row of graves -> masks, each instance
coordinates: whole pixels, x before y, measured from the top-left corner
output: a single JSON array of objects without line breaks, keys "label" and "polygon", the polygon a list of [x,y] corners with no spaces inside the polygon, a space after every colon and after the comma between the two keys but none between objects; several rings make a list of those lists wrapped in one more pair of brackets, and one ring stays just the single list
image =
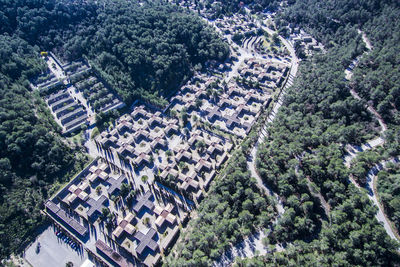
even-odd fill
[{"label": "row of graves", "polygon": [[171,109],[176,111],[185,110],[191,116],[195,116],[219,129],[237,136],[243,138],[248,134],[256,120],[270,100],[270,93],[261,89],[239,86],[236,82],[232,81],[225,85],[220,84],[216,77],[198,76],[187,84],[171,101]]},{"label": "row of graves", "polygon": [[115,108],[119,108],[123,106],[123,102],[119,99],[116,93],[110,90],[109,86],[106,86],[104,82],[96,75],[94,70],[90,68],[87,72],[83,72],[78,75],[71,76],[71,82],[74,88],[74,92],[81,95],[85,102],[85,107],[86,105],[91,111],[95,113],[102,112],[106,112]]},{"label": "row of graves", "polygon": [[71,132],[86,122],[88,118],[87,112],[84,106],[73,98],[68,91],[63,85],[60,89],[46,96],[46,102],[52,113],[54,118],[58,124],[62,127],[63,133]]},{"label": "row of graves", "polygon": [[250,58],[245,60],[243,65],[239,67],[238,71],[241,76],[247,79],[249,79],[254,83],[258,83],[264,90],[273,90],[282,86],[289,72],[289,68],[288,64],[275,62],[265,59]]},{"label": "row of graves", "polygon": [[[143,106],[136,106],[132,113],[124,115],[118,119],[114,128],[99,135],[95,141],[99,149],[111,154],[132,166],[131,173],[118,167],[105,156],[96,159],[58,193],[45,203],[46,213],[58,224],[80,241],[86,250],[100,262],[116,266],[134,266],[139,263],[148,266],[157,265],[179,236],[179,226],[187,222],[189,212],[203,197],[217,171],[228,158],[233,145],[230,141],[194,126],[186,131],[182,130],[177,119],[165,116],[160,112],[153,112]],[[150,169],[154,174],[153,180],[144,184],[141,178],[144,169]]]},{"label": "row of graves", "polygon": [[50,90],[54,88],[60,87],[63,83],[63,81],[58,78],[50,69],[51,68],[47,68],[46,70],[42,72],[39,76],[35,77],[31,82],[31,88],[35,90],[41,91],[45,91]]},{"label": "row of graves", "polygon": [[171,245],[175,242],[179,232],[179,225],[187,222],[188,216],[188,210],[184,200],[178,200],[163,188],[153,184],[147,188],[136,185],[134,180],[123,171],[101,158],[97,158],[59,192],[45,203],[45,211],[49,217],[82,244],[86,251],[105,266],[120,266],[127,267],[140,265],[153,266],[160,262],[161,254],[166,254]]},{"label": "row of graves", "polygon": [[152,171],[154,180],[180,193],[191,200],[198,202],[203,198],[204,190],[206,190],[214,177],[216,172],[228,158],[233,145],[229,140],[196,127],[181,129],[178,119],[166,116],[159,112],[150,112],[143,106],[136,107],[131,114],[126,114],[119,118],[114,129],[100,134],[95,141],[99,149],[110,153],[131,166],[138,178],[150,168]]},{"label": "row of graves", "polygon": [[[230,38],[237,43],[241,42],[241,46],[250,52],[256,52],[265,58],[274,56],[288,59],[289,53],[281,42],[275,42],[273,37],[268,34],[257,25],[259,22],[254,19],[253,17],[246,14],[240,14],[238,13],[231,16],[227,16],[220,18],[214,20],[215,25],[224,35],[232,37]],[[265,21],[260,23],[264,25]]]},{"label": "row of graves", "polygon": [[305,32],[298,27],[287,27],[287,28],[290,33],[290,37],[289,37],[293,45],[296,45],[297,49],[299,49],[303,50],[306,56],[308,57],[312,55],[312,54],[316,52],[320,52],[324,51],[324,46],[315,39],[309,34]]},{"label": "row of graves", "polygon": [[82,61],[63,63],[52,53],[49,54],[45,53],[42,58],[47,62],[48,66],[45,72],[35,79],[31,81],[31,86],[34,90],[38,90],[44,98],[55,120],[62,128],[64,134],[80,129],[81,125],[94,122],[94,114],[101,111],[106,112],[115,108],[120,108],[125,105],[119,98],[116,93],[104,85],[95,74],[94,71],[86,62]]}]

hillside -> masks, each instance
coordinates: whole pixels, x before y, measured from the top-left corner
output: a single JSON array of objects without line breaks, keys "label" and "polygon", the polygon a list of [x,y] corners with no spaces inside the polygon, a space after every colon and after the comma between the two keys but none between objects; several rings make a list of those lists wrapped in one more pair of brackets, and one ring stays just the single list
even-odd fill
[{"label": "hillside", "polygon": [[[367,113],[366,104],[373,106],[390,129],[384,135],[386,143],[371,160],[376,161],[398,154],[398,130],[397,75],[394,73],[399,63],[392,51],[398,50],[398,27],[396,22],[400,9],[397,3],[389,1],[297,1],[286,9],[279,21],[281,32],[288,33],[288,26],[306,29],[321,40],[327,49],[327,53],[316,56],[303,64],[300,76],[290,90],[276,121],[270,126],[267,145],[258,153],[259,171],[265,182],[273,187],[283,199],[288,210],[279,221],[273,236],[268,239],[269,243],[288,242],[294,245],[285,251],[251,259],[237,262],[240,266],[261,266],[290,265],[294,264],[306,266],[321,265],[368,265],[385,266],[398,264],[399,260],[395,250],[398,244],[387,235],[375,216],[377,210],[368,199],[366,194],[348,181],[352,177],[348,169],[343,168],[343,159],[347,152],[347,145],[359,145],[379,134],[373,117]],[[311,214],[303,207],[304,199],[309,197],[316,198],[317,193],[326,203],[318,214]],[[354,77],[347,82],[344,78],[344,71],[353,59],[360,56],[360,63],[354,70]],[[368,52],[363,43],[361,30],[370,38],[373,45],[372,52]],[[363,178],[369,170],[370,165],[364,164]],[[359,94],[361,99],[354,98],[354,93],[350,94],[350,89]],[[393,17],[393,23],[382,23]]]},{"label": "hillside", "polygon": [[52,123],[45,113],[45,108],[40,99],[34,96],[29,90],[29,85],[27,78],[39,72],[43,66],[38,57],[36,49],[18,37],[14,36],[0,35],[1,48],[0,93],[2,97],[0,101],[0,190],[1,194],[0,203],[0,234],[1,240],[0,251],[3,256],[18,248],[21,243],[25,241],[28,235],[32,234],[34,229],[42,219],[38,213],[42,203],[48,196],[47,192],[51,189],[54,183],[64,182],[63,175],[78,167],[84,159],[77,153],[76,158],[76,167],[74,161],[73,151],[63,143],[61,139],[55,131]]},{"label": "hillside", "polygon": [[[195,17],[174,6],[166,4],[162,1],[150,1],[140,5],[138,1],[112,1],[105,0],[96,2],[90,1],[0,1],[1,14],[1,33],[14,34],[33,45],[37,45],[43,50],[52,50],[65,59],[70,61],[85,57],[95,65],[100,68],[105,79],[116,89],[126,102],[132,103],[134,99],[142,98],[156,102],[155,96],[167,96],[176,89],[184,81],[190,78],[193,66],[200,68],[208,60],[222,60],[229,54],[228,46],[221,41],[205,24]],[[14,10],[19,10],[17,15]]]},{"label": "hillside", "polygon": [[[180,185],[174,177],[196,168],[202,154],[209,161],[215,180],[209,179],[209,189],[193,183],[204,200],[194,199],[192,193],[183,193],[197,205],[190,213],[191,222],[175,224],[181,234],[177,242],[161,253],[164,266],[202,266],[235,264],[232,266],[398,266],[400,262],[398,251],[399,244],[382,221],[388,224],[376,200],[376,194],[387,216],[399,230],[399,207],[397,187],[399,168],[394,162],[376,172],[378,180],[376,189],[368,179],[374,165],[400,155],[400,56],[400,6],[397,0],[354,0],[292,0],[281,2],[273,0],[175,0],[171,1],[89,0],[0,0],[0,259],[22,249],[32,238],[44,219],[40,212],[45,201],[88,163],[87,153],[94,157],[116,150],[123,171],[134,161],[131,176],[155,191],[146,171],[167,175],[163,182],[177,191]],[[75,138],[87,133],[98,134],[91,151],[63,137],[41,96],[30,87],[30,81],[45,71],[46,66],[39,54],[43,51],[51,51],[64,62],[87,61],[96,72],[97,77],[130,107],[137,99],[150,105],[133,109],[119,118],[119,111],[111,115],[117,122],[108,124],[109,116],[100,113],[96,130],[81,131]],[[168,139],[156,138],[167,143],[161,151],[142,139],[154,132],[162,134],[166,127],[174,133]],[[232,143],[233,150],[226,153],[218,168],[220,157],[207,155],[220,141],[209,142],[214,136],[225,145]],[[165,107],[170,97],[182,87],[168,113],[149,111],[154,106]],[[132,198],[133,184],[126,183],[119,199]],[[236,126],[246,125],[246,130],[235,134],[226,124],[236,118]],[[153,162],[163,160],[171,164],[171,174],[160,170]],[[253,251],[247,251],[240,244],[250,245],[257,233],[260,241]],[[233,107],[243,113],[243,122],[228,113]],[[206,67],[210,61],[222,62],[230,56],[229,60],[213,69]],[[148,152],[149,167],[140,167],[136,160],[144,161]],[[190,163],[174,159],[187,152]],[[200,170],[191,181],[206,175]],[[107,209],[109,216],[101,216],[108,221],[114,214]],[[184,147],[189,140],[198,145]],[[281,82],[270,82],[272,76]],[[149,131],[140,128],[142,123]]]},{"label": "hillside", "polygon": [[138,98],[158,104],[166,104],[159,96],[166,96],[175,90],[179,85],[190,77],[194,67],[201,68],[206,61],[224,59],[228,54],[228,48],[213,31],[197,18],[161,1],[152,1],[146,4],[140,5],[135,1],[35,1],[25,0],[11,1],[1,0],[0,5],[0,91],[2,96],[0,102],[0,235],[1,239],[0,254],[2,258],[15,250],[30,237],[42,219],[39,212],[43,202],[61,184],[66,182],[86,161],[79,148],[74,151],[60,138],[59,131],[40,97],[29,88],[29,80],[42,72],[46,66],[39,56],[40,51],[52,51],[67,61],[86,58],[99,69],[104,77],[124,99],[128,104]]}]

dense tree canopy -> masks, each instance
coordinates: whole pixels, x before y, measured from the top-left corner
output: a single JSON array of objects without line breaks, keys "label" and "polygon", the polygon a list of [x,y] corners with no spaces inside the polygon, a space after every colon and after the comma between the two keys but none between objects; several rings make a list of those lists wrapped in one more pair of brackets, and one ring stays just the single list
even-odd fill
[{"label": "dense tree canopy", "polygon": [[400,57],[398,52],[400,48],[400,7],[394,8],[390,6],[386,6],[383,11],[383,15],[377,17],[365,24],[365,30],[373,46],[372,52],[362,60],[360,67],[356,69],[354,82],[353,84],[354,88],[362,97],[370,102],[382,116],[386,123],[400,125]]},{"label": "dense tree canopy", "polygon": [[241,11],[245,7],[249,7],[252,11],[257,12],[262,11],[266,9],[273,11],[278,7],[278,1],[272,0],[225,0],[213,1],[215,0],[206,0],[202,1],[193,1],[199,3],[198,8],[202,7],[207,9],[212,13],[212,17],[216,18],[222,15],[229,15],[233,13]]},{"label": "dense tree canopy", "polygon": [[[357,88],[365,77],[356,70],[354,79],[350,84],[344,80],[344,69],[350,64],[351,60],[362,54],[365,49],[357,29],[365,27],[371,23],[373,15],[381,17],[383,22],[388,9],[382,1],[319,1],[308,0],[294,2],[280,18],[278,24],[283,34],[285,25],[299,26],[306,29],[325,43],[328,53],[317,55],[302,65],[299,76],[289,91],[281,109],[269,132],[265,147],[259,150],[258,163],[260,173],[268,184],[272,186],[284,199],[287,210],[279,221],[274,235],[270,237],[282,242],[288,241],[292,243],[286,251],[237,263],[244,265],[303,265],[307,266],[320,265],[376,265],[383,266],[392,265],[399,260],[395,252],[397,245],[388,236],[375,218],[376,209],[364,194],[348,182],[349,171],[343,165],[344,149],[345,144],[359,144],[377,134],[377,124],[365,110],[364,101],[355,100],[348,91],[352,87]],[[310,215],[301,206],[303,195],[313,195],[310,191],[311,186],[315,186],[330,207],[321,209],[319,214]],[[364,153],[350,171],[363,182],[365,171],[380,157],[372,153]],[[398,131],[390,130],[388,137],[396,142]],[[395,85],[380,79],[391,90]],[[372,88],[368,86],[368,93],[363,95],[367,100]],[[384,31],[396,31],[394,25]],[[395,144],[389,144],[392,151],[397,149]],[[378,60],[375,67],[385,63]],[[364,75],[372,70],[362,70]],[[365,61],[370,62],[369,56],[365,56]],[[386,96],[389,89],[381,93]],[[382,109],[383,114],[389,114]],[[323,222],[320,228],[318,222]]]},{"label": "dense tree canopy", "polygon": [[218,179],[209,192],[207,198],[202,201],[197,212],[198,216],[189,223],[188,229],[185,233],[168,258],[166,264],[168,266],[211,266],[213,261],[219,259],[224,251],[231,246],[242,240],[243,236],[247,236],[251,234],[257,226],[266,227],[271,224],[275,214],[274,208],[270,204],[270,200],[261,194],[260,190],[257,186],[256,180],[252,179],[247,168],[247,161],[242,151],[237,151],[229,161],[224,174]]},{"label": "dense tree canopy", "polygon": [[2,32],[15,33],[30,43],[37,45],[42,49],[55,51],[66,60],[74,60],[85,56],[97,67],[104,78],[121,94],[125,101],[131,103],[134,99],[141,98],[158,104],[157,96],[166,96],[178,89],[179,85],[190,77],[192,67],[198,64],[203,64],[208,60],[222,60],[228,55],[229,49],[205,23],[195,16],[188,13],[184,13],[182,9],[161,1],[146,1],[142,4],[137,1],[112,1],[108,0],[96,1],[28,1],[21,0],[17,1],[0,1]]},{"label": "dense tree canopy", "polygon": [[191,67],[197,64],[203,64],[208,60],[222,60],[228,55],[228,47],[219,39],[215,33],[196,17],[181,12],[175,7],[155,2],[141,7],[124,1],[108,5],[97,16],[97,20],[101,21],[93,35],[84,31],[80,32],[67,42],[64,46],[67,55],[74,56],[82,53],[86,55],[98,65],[112,85],[124,96],[125,100],[142,95],[147,96],[154,94],[164,96],[174,92],[181,83],[191,76]]},{"label": "dense tree canopy", "polygon": [[46,68],[39,56],[41,51],[53,51],[65,60],[72,61],[85,56],[109,83],[118,91],[129,104],[136,98],[141,98],[157,104],[166,104],[157,96],[166,96],[175,90],[191,75],[193,66],[211,60],[222,60],[230,53],[228,48],[208,26],[198,18],[164,1],[147,1],[139,5],[139,1],[68,1],[22,0],[12,1],[0,0],[0,193],[0,252],[2,257],[19,247],[33,231],[41,219],[39,211],[43,202],[57,185],[71,177],[71,172],[81,167],[81,163],[85,161],[80,155],[73,156],[73,152],[59,137],[58,128],[40,97],[29,89],[29,80],[39,74]]},{"label": "dense tree canopy", "polygon": [[348,41],[346,34],[340,37],[337,33],[351,25],[356,25],[360,29],[364,30],[373,45],[373,50],[369,55],[363,58],[361,64],[355,71],[352,87],[366,100],[370,101],[388,123],[400,124],[400,115],[398,110],[400,106],[399,67],[400,60],[397,52],[400,39],[400,9],[399,2],[390,0],[384,1],[375,0],[355,1],[332,1],[302,0],[289,7],[278,21],[278,25],[297,25],[308,30],[328,47]]},{"label": "dense tree canopy", "polygon": [[[346,144],[360,144],[378,133],[378,126],[364,107],[365,102],[353,99],[348,88],[353,88],[376,108],[391,127],[386,134],[385,154],[394,156],[400,151],[399,129],[394,126],[399,123],[399,21],[400,9],[397,1],[357,0],[291,0],[285,12],[278,17],[277,25],[283,35],[287,32],[285,25],[300,26],[324,43],[328,53],[318,55],[302,64],[299,76],[287,94],[285,102],[270,129],[265,145],[259,150],[257,164],[262,178],[282,197],[286,211],[268,238],[269,243],[290,242],[287,250],[238,263],[246,265],[290,265],[389,266],[399,262],[395,253],[396,245],[387,235],[375,218],[376,210],[365,195],[347,181],[351,172],[362,184],[365,171],[377,159],[366,153],[348,171],[343,164],[344,148]],[[79,168],[84,159],[73,160],[73,153],[58,136],[57,127],[46,112],[45,104],[29,90],[28,80],[41,72],[44,66],[38,56],[40,50],[52,50],[68,61],[86,57],[106,81],[113,86],[128,104],[139,97],[154,104],[165,104],[159,97],[168,96],[190,77],[194,66],[202,66],[207,60],[222,60],[229,54],[228,48],[206,24],[185,10],[162,1],[114,1],[108,0],[90,1],[0,0],[0,252],[2,257],[19,247],[41,220],[38,212],[43,202],[54,189],[53,185],[65,181],[66,172]],[[197,218],[191,221],[189,229],[166,262],[172,266],[207,266],[220,257],[225,250],[258,228],[270,226],[275,213],[269,199],[263,196],[248,172],[245,152],[237,151],[232,157],[224,174],[217,180],[197,211]],[[277,9],[276,1],[261,0],[249,1],[207,1],[194,1],[199,7],[211,10],[214,18],[242,10],[241,2],[254,10]],[[381,173],[379,190],[387,212],[393,220],[398,220],[397,171]],[[344,70],[354,58],[366,51],[358,29],[364,30],[371,39],[374,49],[363,58],[350,83],[344,81]],[[312,187],[325,199],[329,208],[323,208]]]},{"label": "dense tree canopy", "polygon": [[73,165],[72,151],[62,142],[55,131],[48,130],[54,128],[50,118],[45,113],[45,107],[43,102],[29,91],[29,84],[27,78],[39,73],[44,66],[37,55],[39,51],[17,36],[9,36],[4,34],[0,36],[0,132],[0,233],[1,240],[0,247],[0,255],[3,256],[19,246],[33,230],[41,219],[39,212],[44,199],[48,197],[47,192],[53,182],[59,181],[66,169]]},{"label": "dense tree canopy", "polygon": [[386,213],[397,229],[398,232],[400,228],[400,175],[400,169],[398,165],[392,164],[387,164],[387,170],[380,171],[378,174],[377,190],[381,201],[383,203],[384,209]]},{"label": "dense tree canopy", "polygon": [[375,16],[379,15],[380,12],[385,3],[396,2],[391,0],[384,1],[378,0],[365,0],[361,1],[355,0],[344,1],[328,0],[322,2],[317,0],[292,0],[288,2],[292,3],[281,15],[277,25],[291,24],[300,26],[301,28],[309,30],[312,35],[329,47],[333,45],[340,40],[344,40],[336,33],[342,28],[352,25],[359,25],[361,26]]}]

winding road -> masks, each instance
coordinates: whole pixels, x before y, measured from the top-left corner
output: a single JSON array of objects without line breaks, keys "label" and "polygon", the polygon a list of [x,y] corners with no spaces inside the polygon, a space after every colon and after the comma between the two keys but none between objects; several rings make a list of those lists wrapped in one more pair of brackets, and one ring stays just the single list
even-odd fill
[{"label": "winding road", "polygon": [[269,195],[273,197],[277,200],[277,210],[279,214],[283,214],[284,210],[282,203],[278,195],[273,192],[268,186],[263,183],[262,179],[258,173],[256,169],[256,157],[259,146],[264,142],[267,132],[267,127],[275,118],[279,109],[283,103],[284,96],[288,88],[293,84],[293,80],[297,73],[299,62],[294,49],[289,42],[286,41],[283,37],[279,36],[282,42],[287,48],[291,55],[291,68],[287,82],[284,87],[281,91],[277,101],[267,119],[265,124],[261,127],[261,131],[259,133],[258,139],[252,149],[247,163],[252,176],[256,179],[259,186],[263,190]]},{"label": "winding road", "polygon": [[[383,224],[385,230],[390,237],[395,240],[400,241],[399,237],[395,233],[396,230],[392,229],[391,223],[386,216],[382,207],[377,199],[375,187],[376,176],[379,171],[383,169],[388,162],[392,162],[399,163],[399,158],[397,157],[390,160],[383,161],[375,165],[367,174],[367,186],[363,189],[367,190],[369,199],[378,207],[378,213],[375,215],[378,221]],[[380,114],[370,105],[366,104],[367,109],[378,121],[381,128],[380,132],[381,136],[367,142],[360,147],[347,145],[346,149],[348,153],[343,160],[346,167],[350,168],[352,160],[355,159],[360,152],[372,149],[385,143],[385,140],[381,137],[387,129],[387,127]],[[357,57],[345,71],[346,79],[350,80],[353,74],[353,70],[358,64],[361,57]],[[364,54],[368,53],[373,48],[365,33],[359,30],[358,32],[362,35],[362,38],[368,50]],[[362,100],[354,89],[349,88],[352,96],[356,99]],[[352,177],[349,177],[349,181],[358,188],[362,189],[355,181]]]},{"label": "winding road", "polygon": [[[360,152],[371,149],[384,144],[384,140],[381,136],[369,141],[368,141],[360,147],[361,146],[356,146],[346,145],[346,149],[348,153],[345,157],[344,160],[346,167],[350,167],[351,162],[357,155]],[[380,125],[381,129],[380,134],[382,135],[387,129],[387,127],[381,116],[373,107],[366,103],[367,110],[376,118]],[[355,58],[349,66],[345,71],[346,79],[351,80],[353,73],[353,69],[358,65],[360,60],[362,56]],[[359,30],[357,31],[361,34],[364,42],[368,50],[363,54],[367,54],[373,48],[365,33]],[[350,92],[353,97],[358,100],[361,100],[361,98],[353,88],[349,87]],[[353,180],[352,182],[358,187],[359,187]]]},{"label": "winding road", "polygon": [[[281,36],[279,37],[290,53],[291,57],[291,69],[285,86],[281,91],[277,101],[274,107],[263,126],[262,126],[256,143],[251,150],[247,163],[252,176],[256,179],[258,186],[268,195],[273,197],[276,201],[276,207],[278,214],[278,218],[285,212],[284,208],[279,196],[270,189],[262,180],[256,169],[256,156],[259,146],[263,143],[266,136],[266,131],[269,124],[274,120],[279,109],[283,103],[284,96],[288,88],[293,84],[293,80],[297,73],[299,64],[299,60],[296,55],[293,46]],[[242,258],[255,256],[256,250],[259,255],[264,255],[271,252],[269,249],[262,244],[262,239],[266,236],[263,229],[261,229],[234,246],[223,254],[219,260],[214,263],[214,266],[224,266],[228,265],[234,261],[235,257],[242,257]],[[279,244],[275,247],[276,251],[282,251],[284,248]],[[249,55],[250,53],[244,49],[240,48],[241,55],[245,54]],[[262,58],[262,56],[256,53],[251,53],[252,57],[257,57]]]},{"label": "winding road", "polygon": [[[259,146],[263,143],[267,133],[266,131],[268,126],[275,118],[279,108],[281,107],[287,88],[291,86],[296,75],[299,61],[296,56],[293,46],[285,39],[279,36],[282,42],[290,52],[292,60],[292,68],[287,83],[281,92],[277,101],[265,124],[261,129],[257,142],[253,147],[247,163],[252,176],[257,180],[257,185],[268,194],[277,200],[277,209],[279,216],[285,211],[278,195],[271,190],[262,180],[256,169],[256,157]],[[235,257],[251,257],[255,255],[256,250],[260,256],[269,252],[267,248],[262,244],[262,240],[265,235],[264,231],[260,230],[246,238],[240,243],[234,246],[229,250],[224,253],[220,260],[214,263],[214,266],[225,266],[233,262]],[[377,171],[383,168],[386,163],[381,163],[372,168],[368,174],[367,178],[368,184],[366,189],[369,193],[368,196],[379,209],[376,215],[377,220],[382,223],[386,231],[391,238],[398,240],[396,235],[392,228],[390,223],[386,217],[380,204],[379,204],[373,189]],[[345,166],[350,167],[351,162],[360,152],[371,149],[384,144],[385,140],[380,136],[367,142],[360,147],[347,145],[346,149],[348,152],[344,159]],[[379,113],[371,106],[367,105],[366,107],[371,114],[377,119],[381,127],[381,135],[386,131],[387,127]],[[356,67],[360,59],[360,57],[351,62],[354,65],[346,70],[346,78],[351,79],[354,67]],[[360,31],[367,48],[371,50],[372,46],[364,33]],[[355,91],[349,88],[353,97],[360,100],[361,99]],[[351,177],[350,180],[356,187],[361,188]],[[277,250],[280,251],[284,249],[278,245]],[[272,34],[270,29],[265,28],[268,33]],[[328,204],[324,209],[329,211]],[[397,157],[395,160],[399,160]]]},{"label": "winding road", "polygon": [[389,220],[385,214],[382,206],[379,202],[376,196],[375,184],[377,179],[377,174],[378,174],[380,170],[384,169],[387,164],[387,163],[391,162],[397,164],[398,164],[400,160],[398,156],[394,158],[389,160],[383,161],[377,164],[368,172],[367,177],[367,183],[368,181],[366,188],[368,191],[368,196],[373,203],[379,208],[378,212],[376,216],[379,222],[382,222],[385,229],[388,235],[393,239],[400,241],[397,234],[396,235],[396,230],[392,228],[392,226]]}]

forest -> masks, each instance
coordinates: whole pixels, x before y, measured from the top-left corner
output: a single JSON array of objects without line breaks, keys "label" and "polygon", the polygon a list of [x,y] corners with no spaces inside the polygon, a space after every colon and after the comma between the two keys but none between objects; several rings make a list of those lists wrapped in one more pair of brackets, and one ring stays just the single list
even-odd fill
[{"label": "forest", "polygon": [[[266,9],[267,9],[271,11],[277,10],[276,9],[279,4],[279,2],[274,0],[243,0],[245,1],[235,0],[231,1],[227,0],[221,0],[217,1],[219,2],[223,9],[225,14],[233,13],[239,11],[239,9],[245,6],[249,6],[254,12],[260,12]],[[205,0],[207,6],[211,4],[216,1]]]},{"label": "forest", "polygon": [[400,124],[400,116],[399,111],[400,103],[399,68],[400,58],[397,52],[400,38],[400,5],[398,1],[389,0],[383,1],[376,0],[356,1],[325,1],[322,6],[318,0],[305,0],[296,2],[286,10],[278,21],[278,25],[298,25],[306,29],[328,48],[336,45],[347,38],[338,36],[337,32],[351,25],[355,25],[364,31],[373,44],[373,51],[363,58],[359,66],[355,71],[355,76],[351,85],[359,94],[362,98],[372,103],[379,113],[383,115],[386,122],[396,125]]},{"label": "forest", "polygon": [[[268,130],[268,138],[258,153],[257,166],[261,176],[282,198],[286,211],[265,241],[269,244],[288,243],[286,250],[235,262],[239,266],[319,266],[324,265],[392,266],[400,262],[396,250],[398,244],[391,240],[375,218],[376,210],[365,194],[348,182],[349,175],[353,175],[361,186],[365,183],[365,175],[371,166],[383,157],[374,152],[362,154],[347,170],[343,164],[346,144],[358,145],[379,135],[379,125],[366,110],[365,102],[372,104],[383,117],[389,128],[385,133],[386,142],[381,151],[383,156],[396,156],[400,151],[399,104],[399,27],[400,9],[398,1],[298,0],[288,1],[289,5],[276,21],[282,35],[288,34],[286,25],[300,26],[324,44],[328,52],[303,61],[293,87],[289,91],[276,119]],[[164,105],[167,97],[191,76],[194,68],[201,69],[208,60],[224,60],[229,54],[229,48],[206,24],[186,10],[162,1],[116,1],[107,0],[91,1],[0,0],[0,201],[0,254],[2,258],[19,249],[26,242],[43,219],[39,213],[43,201],[88,161],[78,149],[74,151],[60,137],[58,127],[51,118],[42,100],[29,89],[29,81],[43,70],[44,64],[38,56],[41,50],[53,51],[67,61],[86,58],[129,104],[138,98],[156,105]],[[270,227],[276,215],[272,201],[263,195],[248,172],[245,152],[238,150],[231,158],[226,169],[215,182],[197,211],[197,217],[189,223],[188,230],[167,259],[166,266],[209,266],[229,247],[257,229]],[[387,213],[398,228],[398,168],[391,167],[378,175],[378,191]],[[228,1],[194,1],[214,11],[215,17],[241,11],[240,1],[256,10],[277,9],[277,1],[260,0]],[[375,49],[364,56],[356,69],[351,84],[344,80],[344,70],[354,58],[367,51],[359,33],[360,28],[370,39]],[[349,93],[349,86],[357,91],[364,100],[355,100]],[[326,205],[319,202],[318,193],[326,200]]]},{"label": "forest", "polygon": [[[395,41],[398,36],[398,16],[400,10],[397,1],[296,1],[284,11],[279,20],[282,34],[286,32],[285,25],[295,25],[305,29],[322,41],[328,50],[326,54],[320,54],[302,63],[299,76],[289,91],[276,119],[269,129],[269,135],[265,147],[258,152],[258,170],[267,184],[272,185],[284,201],[287,210],[278,222],[274,235],[269,237],[271,243],[285,241],[289,242],[288,250],[244,260],[237,260],[236,266],[274,266],[278,265],[293,266],[337,265],[342,266],[392,266],[400,263],[396,250],[398,243],[390,239],[375,217],[377,210],[364,193],[348,182],[349,174],[355,176],[361,186],[365,183],[365,175],[370,168],[383,157],[399,153],[399,131],[396,119],[397,114],[396,91],[396,75],[388,71],[391,67],[396,68],[399,64],[391,50],[400,49]],[[379,152],[363,152],[348,171],[343,165],[344,149],[345,144],[359,145],[367,140],[379,135],[377,122],[365,111],[365,101],[370,101],[381,113],[390,129],[384,135],[386,142]],[[357,29],[364,30],[377,51],[367,54],[355,71],[354,77],[348,85],[344,78],[344,70],[353,58],[361,54],[365,49],[361,42]],[[302,208],[301,201],[304,194],[316,197],[316,190],[328,203],[320,203],[321,213],[313,217]],[[391,210],[390,216],[395,216],[393,210],[396,204],[396,192],[388,190],[395,176],[379,182],[386,209]],[[356,89],[365,100],[358,101],[350,96],[348,87]],[[382,25],[392,18],[395,22]],[[392,198],[387,198],[389,193],[394,194]],[[388,177],[384,172],[381,176]]]},{"label": "forest", "polygon": [[181,239],[181,243],[177,243],[165,262],[165,266],[211,266],[214,261],[219,259],[227,248],[234,244],[243,240],[243,237],[252,234],[256,228],[260,227],[265,228],[270,226],[274,218],[276,213],[270,199],[263,195],[257,186],[257,182],[251,178],[250,174],[247,168],[247,161],[245,155],[242,150],[237,150],[232,156],[227,165],[223,174],[221,174],[209,191],[207,196],[201,203],[197,211],[197,218],[191,220]]},{"label": "forest", "polygon": [[400,168],[397,164],[388,163],[386,166],[386,170],[383,170],[378,173],[377,180],[377,189],[380,199],[383,204],[385,212],[389,217],[394,224],[398,232],[400,228],[400,174]]},{"label": "forest", "polygon": [[383,117],[386,123],[396,125],[400,125],[400,57],[398,52],[400,37],[400,8],[398,3],[397,8],[393,8],[386,6],[383,11],[386,16],[379,16],[365,24],[365,30],[368,34],[368,36],[373,44],[373,51],[367,57],[363,58],[359,68],[357,70],[354,82],[354,89],[365,99],[370,102]]},{"label": "forest", "polygon": [[219,38],[215,32],[197,17],[174,5],[170,5],[163,1],[147,1],[141,4],[137,1],[113,1],[109,0],[93,1],[27,1],[21,0],[11,1],[1,0],[0,5],[0,16],[1,32],[18,35],[32,45],[36,45],[44,50],[51,50],[66,60],[71,61],[85,57],[100,70],[107,82],[112,85],[128,104],[139,98],[156,104],[166,102],[161,100],[176,91],[181,84],[191,77],[193,67],[197,65],[201,69],[207,60],[223,60],[229,55],[229,47]]},{"label": "forest", "polygon": [[[340,63],[331,64],[336,51],[332,51],[333,55],[320,62],[305,63],[300,70],[301,74],[289,92],[284,105],[269,131],[269,137],[264,148],[259,150],[258,159],[258,169],[265,182],[272,186],[284,200],[286,211],[276,226],[274,235],[270,237],[270,242],[289,242],[293,247],[280,254],[266,257],[263,262],[271,265],[291,265],[296,264],[311,266],[316,264],[329,265],[369,265],[378,263],[383,266],[397,262],[395,245],[375,218],[376,209],[364,194],[348,182],[349,171],[345,169],[343,163],[344,151],[343,143],[359,144],[370,137],[368,132],[373,132],[374,124],[362,105],[350,96],[343,83],[343,72]],[[317,187],[328,206],[316,214],[307,212],[302,203],[304,196],[315,198],[309,186]]]},{"label": "forest", "polygon": [[85,162],[85,158],[78,154],[75,161],[73,152],[60,138],[54,123],[46,112],[46,107],[42,100],[30,92],[28,78],[40,72],[45,64],[37,57],[38,49],[17,36],[9,36],[4,34],[0,36],[1,57],[0,72],[0,130],[0,254],[1,258],[19,248],[22,243],[26,242],[43,219],[39,212],[42,204],[55,184],[65,182],[64,175],[80,168],[80,163]]},{"label": "forest", "polygon": [[214,19],[226,15],[230,15],[234,13],[242,11],[243,7],[247,6],[254,12],[260,12],[267,9],[270,11],[275,11],[279,5],[279,1],[275,0],[246,0],[242,1],[238,0],[220,0],[216,1],[212,0],[206,0],[202,1],[198,0],[173,0],[177,3],[184,1],[186,5],[194,2],[198,10],[206,9],[210,15],[210,18]]},{"label": "forest", "polygon": [[198,18],[177,7],[161,1],[147,1],[141,5],[136,1],[94,1],[18,0],[14,1],[0,0],[0,193],[0,259],[8,256],[11,252],[20,250],[35,234],[35,230],[44,219],[39,212],[45,200],[86,164],[88,160],[79,147],[75,148],[60,136],[60,131],[39,94],[30,90],[29,81],[41,73],[45,68],[45,63],[39,57],[41,51],[53,51],[64,60],[71,61],[86,57],[125,100],[129,104],[138,99],[161,105],[165,104],[164,97],[177,90],[178,86],[191,77],[193,67],[197,65],[201,68],[207,60],[221,60],[228,56],[229,50],[217,35]]}]

